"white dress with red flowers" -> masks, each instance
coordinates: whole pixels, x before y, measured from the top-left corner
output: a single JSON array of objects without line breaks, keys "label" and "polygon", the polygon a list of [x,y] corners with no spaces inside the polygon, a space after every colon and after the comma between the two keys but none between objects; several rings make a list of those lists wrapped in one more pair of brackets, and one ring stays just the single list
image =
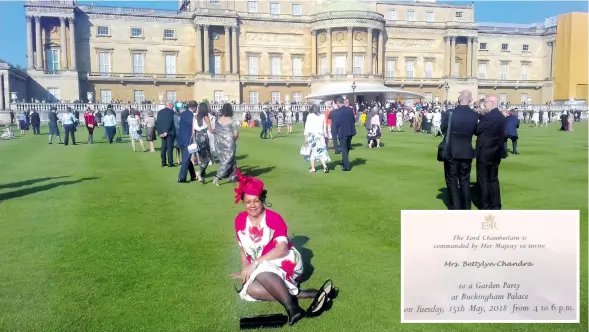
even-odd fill
[{"label": "white dress with red flowers", "polygon": [[298,295],[299,291],[298,284],[303,271],[303,263],[300,254],[289,240],[287,236],[287,227],[281,216],[276,212],[266,209],[262,218],[259,228],[253,226],[248,217],[246,212],[242,212],[236,217],[235,226],[237,239],[249,262],[252,262],[272,250],[278,242],[287,242],[289,250],[287,255],[282,258],[262,262],[258,266],[252,273],[244,285],[240,295],[241,299],[249,301],[258,301],[247,294],[248,287],[255,279],[258,274],[264,272],[270,272],[279,275],[284,281],[291,295]]}]

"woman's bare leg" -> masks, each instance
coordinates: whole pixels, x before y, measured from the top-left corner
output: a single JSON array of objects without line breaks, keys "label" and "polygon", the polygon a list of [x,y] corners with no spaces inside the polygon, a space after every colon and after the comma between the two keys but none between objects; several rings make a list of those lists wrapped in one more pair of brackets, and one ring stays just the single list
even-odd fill
[{"label": "woman's bare leg", "polygon": [[133,139],[131,139],[131,143],[133,151],[135,152],[136,150],[135,144],[135,140]]}]

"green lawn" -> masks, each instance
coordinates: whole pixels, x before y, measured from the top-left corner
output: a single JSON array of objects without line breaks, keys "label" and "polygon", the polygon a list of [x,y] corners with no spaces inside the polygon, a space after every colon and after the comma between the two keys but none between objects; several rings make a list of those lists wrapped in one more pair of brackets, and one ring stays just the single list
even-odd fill
[{"label": "green lawn", "polygon": [[[239,255],[233,228],[234,217],[243,207],[234,204],[233,187],[176,183],[178,169],[160,168],[159,153],[133,153],[129,144],[104,144],[101,131],[95,135],[97,144],[72,146],[48,145],[45,126],[42,136],[29,135],[10,141],[0,141],[0,331],[237,331],[239,317],[251,314],[282,313],[281,307],[274,303],[249,303],[238,300],[229,273],[239,271]],[[575,124],[575,132],[559,132],[556,125],[545,128],[521,127],[520,156],[511,156],[501,165],[500,176],[504,209],[580,209],[582,224],[582,325],[531,324],[527,325],[400,324],[400,209],[445,209],[439,191],[445,187],[441,164],[436,161],[437,139],[408,130],[401,133],[383,132],[384,147],[380,149],[355,148],[350,154],[356,165],[352,172],[307,173],[307,166],[298,154],[301,141],[300,126],[295,135],[262,141],[257,138],[259,130],[243,129],[238,146],[240,167],[265,181],[273,208],[283,215],[297,244],[315,269],[303,287],[319,287],[325,279],[332,278],[341,291],[331,311],[316,319],[305,319],[290,329],[298,331],[498,331],[587,331],[587,124]],[[364,130],[360,129],[355,143],[364,142]],[[86,129],[77,132],[79,141],[85,141]]]}]

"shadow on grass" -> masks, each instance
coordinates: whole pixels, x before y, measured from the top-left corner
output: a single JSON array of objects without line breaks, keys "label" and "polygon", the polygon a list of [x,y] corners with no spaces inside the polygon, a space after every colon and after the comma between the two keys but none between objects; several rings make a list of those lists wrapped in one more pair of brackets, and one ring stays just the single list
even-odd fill
[{"label": "shadow on grass", "polygon": [[270,173],[275,167],[273,166],[266,167],[262,168],[260,168],[257,166],[240,166],[239,169],[241,173],[248,176],[257,177],[264,174]]},{"label": "shadow on grass", "polygon": [[240,156],[236,156],[236,160],[241,160],[245,159],[250,155],[238,155]]},{"label": "shadow on grass", "polygon": [[[476,208],[480,210],[482,205],[481,204],[480,190],[479,185],[475,182],[470,183],[470,190],[471,202]],[[450,209],[450,197],[448,189],[445,187],[439,189],[439,193],[436,197],[437,199],[442,200],[447,209]]]},{"label": "shadow on grass", "polygon": [[36,184],[34,183],[41,182],[51,180],[65,178],[70,176],[60,176],[58,177],[51,177],[39,178],[27,180],[16,182],[11,183],[3,184],[0,185],[0,189],[16,188],[29,185]]},{"label": "shadow on grass", "polygon": [[[367,160],[362,158],[357,158],[351,161],[350,162],[351,168],[353,168],[356,166],[363,165],[367,163]],[[341,160],[339,161],[334,161],[332,160],[331,162],[327,164],[327,165],[330,170],[334,170],[335,169],[337,165],[341,165]]]},{"label": "shadow on grass", "polygon": [[304,247],[310,238],[306,236],[294,236],[290,239],[297,250],[298,250],[302,257],[303,263],[303,273],[301,276],[299,281],[301,284],[309,280],[314,271],[314,268],[311,262],[313,256],[313,252],[309,249]]},{"label": "shadow on grass", "polygon": [[17,198],[40,192],[46,191],[62,186],[66,186],[75,184],[87,181],[98,179],[97,177],[90,177],[88,178],[82,178],[77,180],[57,182],[36,187],[18,190],[6,193],[0,194],[0,202],[10,199]]}]

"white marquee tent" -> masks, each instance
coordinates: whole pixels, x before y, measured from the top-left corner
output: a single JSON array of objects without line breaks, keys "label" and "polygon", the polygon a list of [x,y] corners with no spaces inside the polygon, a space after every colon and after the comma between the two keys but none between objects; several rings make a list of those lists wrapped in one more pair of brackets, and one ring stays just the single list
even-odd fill
[{"label": "white marquee tent", "polygon": [[308,99],[319,99],[324,100],[339,96],[349,96],[347,97],[358,95],[384,95],[384,99],[390,100],[403,99],[425,99],[425,96],[420,94],[403,90],[396,90],[377,83],[356,83],[356,88],[352,89],[352,83],[345,82],[347,83],[335,83],[327,85],[315,92],[304,97]]}]

